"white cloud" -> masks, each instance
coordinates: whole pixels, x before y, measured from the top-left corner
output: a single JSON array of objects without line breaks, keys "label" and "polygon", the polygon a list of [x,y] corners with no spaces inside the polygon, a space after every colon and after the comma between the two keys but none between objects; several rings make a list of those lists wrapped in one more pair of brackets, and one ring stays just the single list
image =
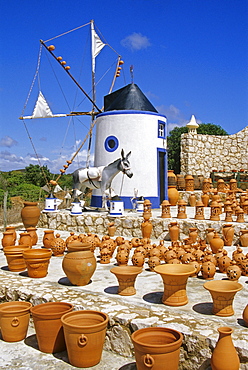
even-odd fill
[{"label": "white cloud", "polygon": [[5,137],[1,138],[0,142],[0,146],[4,147],[8,147],[9,148],[13,146],[18,145],[18,142],[9,136],[3,136]]},{"label": "white cloud", "polygon": [[122,40],[121,41],[121,45],[128,49],[133,50],[131,51],[145,49],[150,46],[151,46],[151,44],[148,38],[140,33],[133,32],[133,33]]}]

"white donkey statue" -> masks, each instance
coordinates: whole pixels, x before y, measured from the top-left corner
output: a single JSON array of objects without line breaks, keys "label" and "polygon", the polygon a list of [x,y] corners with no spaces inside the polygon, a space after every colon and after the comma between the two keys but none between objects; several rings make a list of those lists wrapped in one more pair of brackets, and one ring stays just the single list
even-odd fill
[{"label": "white donkey statue", "polygon": [[106,198],[107,191],[111,191],[111,184],[114,178],[119,172],[123,172],[125,174],[130,178],[134,175],[133,174],[130,168],[129,156],[131,155],[131,150],[125,157],[124,152],[122,148],[121,153],[121,158],[118,159],[106,166],[95,167],[85,168],[81,168],[74,171],[73,176],[73,197],[77,196],[79,192],[78,191],[84,192],[87,187],[91,189],[101,189],[102,199],[102,208],[107,209],[107,205]]}]

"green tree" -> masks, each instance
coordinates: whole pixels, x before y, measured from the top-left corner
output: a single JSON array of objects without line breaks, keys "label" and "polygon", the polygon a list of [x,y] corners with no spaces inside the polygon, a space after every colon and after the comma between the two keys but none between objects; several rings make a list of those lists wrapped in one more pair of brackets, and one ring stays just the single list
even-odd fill
[{"label": "green tree", "polygon": [[47,166],[42,166],[30,164],[29,166],[25,167],[25,171],[24,180],[25,182],[31,184],[41,187],[45,185],[53,176]]},{"label": "green tree", "polygon": [[[180,174],[180,161],[181,139],[181,134],[189,132],[186,126],[181,127],[176,127],[172,130],[170,132],[167,139],[168,155],[168,169],[173,170],[176,174]],[[221,126],[210,123],[201,123],[197,129],[197,134],[220,135],[229,135]]]}]

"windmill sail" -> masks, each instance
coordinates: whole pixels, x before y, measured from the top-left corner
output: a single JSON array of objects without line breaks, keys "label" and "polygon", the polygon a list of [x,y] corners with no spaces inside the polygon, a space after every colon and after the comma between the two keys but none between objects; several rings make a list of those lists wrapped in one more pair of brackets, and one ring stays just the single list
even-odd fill
[{"label": "windmill sail", "polygon": [[26,119],[45,118],[58,117],[64,117],[68,115],[64,114],[53,114],[44,96],[40,90],[38,98],[36,102],[32,116],[25,116],[21,118]]}]

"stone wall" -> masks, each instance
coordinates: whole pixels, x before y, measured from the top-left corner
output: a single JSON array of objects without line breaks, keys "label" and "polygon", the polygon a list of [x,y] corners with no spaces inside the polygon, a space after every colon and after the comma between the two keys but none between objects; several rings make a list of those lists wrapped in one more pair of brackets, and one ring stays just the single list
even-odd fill
[{"label": "stone wall", "polygon": [[205,177],[209,177],[213,169],[222,170],[228,172],[234,169],[238,170],[243,169],[248,170],[248,126],[234,135],[220,136],[196,134],[190,132],[181,135],[181,174],[202,175]]}]

